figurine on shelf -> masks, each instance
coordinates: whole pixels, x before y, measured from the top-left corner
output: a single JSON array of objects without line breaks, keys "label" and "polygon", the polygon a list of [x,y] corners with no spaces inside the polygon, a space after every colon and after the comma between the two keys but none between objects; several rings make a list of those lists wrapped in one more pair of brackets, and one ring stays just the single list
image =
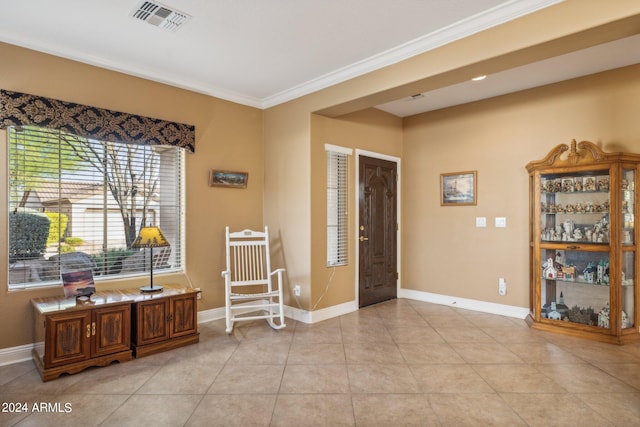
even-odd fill
[{"label": "figurine on shelf", "polygon": [[562,188],[562,183],[560,179],[556,179],[555,181],[554,179],[554,187],[553,192],[561,192]]},{"label": "figurine on shelf", "polygon": [[595,279],[595,276],[597,269],[596,265],[592,262],[589,262],[587,266],[583,271],[584,277],[585,282],[590,283],[594,283]]},{"label": "figurine on shelf", "polygon": [[543,275],[545,279],[555,280],[557,277],[557,271],[554,265],[554,262],[552,258],[549,258],[545,264],[543,266]]},{"label": "figurine on shelf", "polygon": [[588,202],[585,207],[585,213],[593,213],[594,211],[594,206],[592,202]]},{"label": "figurine on shelf", "polygon": [[583,185],[582,180],[581,178],[577,178],[575,184],[575,190],[576,192],[580,192],[583,191]]},{"label": "figurine on shelf", "polygon": [[575,191],[575,187],[573,178],[564,178],[562,181],[562,191],[565,192],[573,192]]},{"label": "figurine on shelf", "polygon": [[582,230],[579,228],[575,228],[573,235],[573,240],[576,241],[581,241],[583,237]]},{"label": "figurine on shelf", "polygon": [[603,260],[600,260],[600,261],[597,267],[596,274],[596,284],[604,284],[605,265]]},{"label": "figurine on shelf", "polygon": [[549,193],[553,193],[554,191],[554,181],[552,180],[548,180],[544,182],[544,187],[545,191]]},{"label": "figurine on shelf", "polygon": [[609,328],[610,313],[609,304],[607,304],[607,306],[602,309],[598,314],[598,327],[607,328]]},{"label": "figurine on shelf", "polygon": [[597,190],[603,192],[608,192],[609,190],[609,177],[607,176],[600,176],[602,177],[598,177],[597,184]]}]

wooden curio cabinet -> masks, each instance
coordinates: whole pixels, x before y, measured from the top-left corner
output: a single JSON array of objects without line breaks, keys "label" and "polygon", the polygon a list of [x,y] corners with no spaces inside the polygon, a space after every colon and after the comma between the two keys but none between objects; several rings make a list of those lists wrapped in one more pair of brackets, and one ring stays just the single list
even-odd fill
[{"label": "wooden curio cabinet", "polygon": [[639,315],[638,311],[639,297],[636,268],[639,264],[638,243],[640,236],[634,222],[639,205],[634,193],[639,184],[640,155],[627,153],[605,153],[593,143],[586,141],[578,143],[574,139],[570,146],[563,144],[556,147],[543,159],[528,164],[530,195],[530,313],[526,321],[534,328],[619,344],[640,340]]}]

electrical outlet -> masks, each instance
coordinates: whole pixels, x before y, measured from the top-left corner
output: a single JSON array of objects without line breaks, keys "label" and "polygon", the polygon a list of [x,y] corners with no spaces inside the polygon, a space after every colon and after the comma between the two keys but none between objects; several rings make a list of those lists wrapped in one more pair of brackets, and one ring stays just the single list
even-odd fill
[{"label": "electrical outlet", "polygon": [[200,300],[202,299],[202,292],[200,288],[194,288],[197,293],[197,298],[195,299]]},{"label": "electrical outlet", "polygon": [[300,285],[295,285],[293,289],[293,292],[295,296],[300,296],[301,290],[301,289]]},{"label": "electrical outlet", "polygon": [[503,296],[506,295],[507,291],[507,287],[506,282],[504,278],[499,278],[499,285],[498,289],[499,295]]}]

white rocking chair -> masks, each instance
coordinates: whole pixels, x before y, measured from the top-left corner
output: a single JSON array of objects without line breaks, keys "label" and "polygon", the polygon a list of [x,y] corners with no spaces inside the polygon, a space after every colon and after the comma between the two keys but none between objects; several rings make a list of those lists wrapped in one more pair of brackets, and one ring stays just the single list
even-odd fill
[{"label": "white rocking chair", "polygon": [[[226,270],[221,273],[225,281],[226,333],[231,334],[235,322],[260,319],[266,319],[269,325],[274,329],[280,329],[285,327],[283,304],[283,294],[282,275],[285,269],[281,268],[271,271],[268,227],[265,226],[264,232],[250,230],[246,229],[238,232],[230,232],[226,226]],[[273,286],[273,275],[277,276],[277,287]]]}]

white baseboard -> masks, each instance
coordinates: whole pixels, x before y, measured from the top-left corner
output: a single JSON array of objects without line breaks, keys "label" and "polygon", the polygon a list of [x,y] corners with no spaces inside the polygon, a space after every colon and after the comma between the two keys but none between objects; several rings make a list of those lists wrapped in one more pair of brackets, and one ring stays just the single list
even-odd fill
[{"label": "white baseboard", "polygon": [[[463,298],[407,289],[399,289],[398,298],[403,298],[460,308],[481,312],[524,319],[529,312],[528,308],[499,304]],[[349,302],[311,312],[290,306],[285,306],[285,316],[304,323],[311,324],[319,322],[353,312],[358,311],[358,305],[354,300]],[[0,349],[0,366],[16,363],[31,359],[35,344],[28,344],[10,348]],[[199,324],[225,318],[225,307],[199,311],[197,315]]]},{"label": "white baseboard", "polygon": [[32,359],[32,351],[35,345],[36,344],[27,344],[23,345],[4,349],[0,349],[0,366],[12,364]]},{"label": "white baseboard", "polygon": [[[359,310],[355,301],[345,303],[312,312],[289,306],[284,307],[286,317],[309,324],[318,322]],[[204,323],[225,318],[225,307],[211,309],[198,312],[198,323]]]},{"label": "white baseboard", "polygon": [[358,306],[354,300],[346,303],[340,304],[311,312],[293,307],[285,306],[285,316],[304,323],[311,324],[319,322],[353,312],[358,310]]},{"label": "white baseboard", "polygon": [[463,298],[407,289],[400,289],[398,298],[403,298],[460,308],[475,311],[505,316],[523,319],[529,314],[529,308],[494,303],[483,301]]},{"label": "white baseboard", "polygon": [[225,307],[220,307],[218,308],[200,311],[198,311],[197,315],[198,323],[205,323],[216,320],[223,319],[225,318]]}]

